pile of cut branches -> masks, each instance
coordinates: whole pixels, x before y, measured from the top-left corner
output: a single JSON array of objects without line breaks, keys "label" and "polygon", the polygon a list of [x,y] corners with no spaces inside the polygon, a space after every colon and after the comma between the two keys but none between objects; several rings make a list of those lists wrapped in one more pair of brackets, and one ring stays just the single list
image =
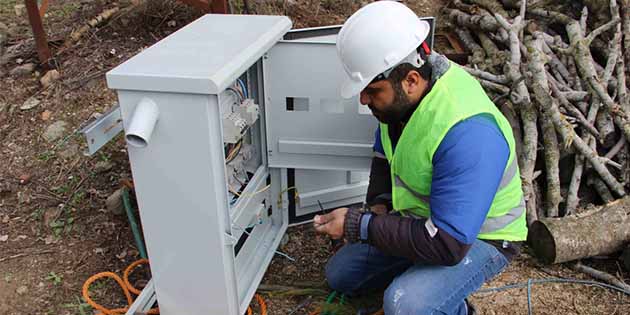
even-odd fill
[{"label": "pile of cut branches", "polygon": [[[528,225],[575,214],[577,208],[590,204],[606,204],[626,195],[625,183],[629,176],[630,153],[626,142],[630,139],[630,104],[627,91],[626,78],[630,56],[630,0],[568,1],[466,0],[453,0],[443,13],[448,19],[451,28],[471,54],[466,70],[478,79],[488,94],[511,123],[517,143],[520,169],[527,206]],[[615,234],[621,244],[630,241],[630,212],[620,207],[603,207],[609,211],[622,211],[622,222],[598,222],[604,230]],[[597,231],[573,231],[565,237],[569,240],[577,233],[593,234]],[[590,250],[587,254],[596,255],[608,250]],[[620,223],[622,232],[613,225]],[[555,237],[544,242],[559,241]],[[554,257],[550,261],[557,262],[561,260]],[[592,230],[595,226],[583,226]]]}]

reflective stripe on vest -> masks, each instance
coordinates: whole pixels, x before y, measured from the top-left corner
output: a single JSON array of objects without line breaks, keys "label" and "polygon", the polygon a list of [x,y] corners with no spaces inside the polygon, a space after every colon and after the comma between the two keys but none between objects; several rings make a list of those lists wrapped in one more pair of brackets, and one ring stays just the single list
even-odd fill
[{"label": "reflective stripe on vest", "polygon": [[518,165],[516,157],[515,156],[509,166],[504,172],[497,190],[500,190],[506,187],[512,180],[516,174],[517,173]]},{"label": "reflective stripe on vest", "polygon": [[[488,233],[499,230],[507,226],[513,222],[521,216],[525,210],[525,201],[523,197],[518,206],[513,208],[507,213],[501,216],[497,217],[487,217],[481,227],[480,233]],[[420,219],[425,218],[408,211],[402,210],[400,211],[411,217]]]},{"label": "reflective stripe on vest", "polygon": [[[487,233],[499,230],[504,228],[513,222],[522,215],[525,210],[525,201],[522,197],[519,205],[511,209],[506,213],[497,217],[486,217],[481,229],[480,233]],[[516,175],[517,171],[517,161],[515,157],[504,172],[497,190],[500,190],[506,187]],[[415,197],[429,205],[430,203],[430,196],[421,194],[413,189],[408,185],[396,174],[394,179],[395,185],[408,191]],[[411,215],[413,217],[417,217],[419,216]]]}]

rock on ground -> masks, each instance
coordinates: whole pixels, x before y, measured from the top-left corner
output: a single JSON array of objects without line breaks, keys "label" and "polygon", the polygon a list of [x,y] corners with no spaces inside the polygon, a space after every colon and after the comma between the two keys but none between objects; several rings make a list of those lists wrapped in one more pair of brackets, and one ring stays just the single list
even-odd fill
[{"label": "rock on ground", "polygon": [[36,67],[34,63],[28,63],[21,65],[17,66],[10,71],[10,75],[15,76],[25,76],[30,74],[34,71]]},{"label": "rock on ground", "polygon": [[25,286],[21,286],[15,291],[20,295],[22,295],[27,293],[28,292],[28,288]]},{"label": "rock on ground", "polygon": [[46,73],[40,80],[41,85],[45,88],[46,88],[59,79],[61,75],[60,74],[57,70],[51,70],[47,72]]},{"label": "rock on ground", "polygon": [[40,100],[34,97],[31,97],[27,99],[20,108],[22,110],[28,110],[32,109],[36,107],[40,104]]},{"label": "rock on ground", "polygon": [[94,171],[97,173],[104,173],[110,171],[113,167],[113,163],[109,161],[100,161],[96,163],[94,167]]},{"label": "rock on ground", "polygon": [[67,124],[65,121],[57,121],[47,127],[43,135],[42,135],[45,140],[49,142],[52,142],[62,137],[66,130]]}]

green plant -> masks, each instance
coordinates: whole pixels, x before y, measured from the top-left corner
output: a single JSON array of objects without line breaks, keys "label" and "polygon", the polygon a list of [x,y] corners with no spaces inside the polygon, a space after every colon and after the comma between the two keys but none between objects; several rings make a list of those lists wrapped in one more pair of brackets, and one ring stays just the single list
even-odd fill
[{"label": "green plant", "polygon": [[41,161],[45,162],[49,161],[53,156],[54,158],[54,153],[50,151],[46,151],[39,154],[38,153],[37,159]]},{"label": "green plant", "polygon": [[63,280],[63,276],[57,274],[53,271],[51,271],[46,278],[46,280],[52,281],[53,285],[57,286],[61,284]]},{"label": "green plant", "polygon": [[84,191],[77,191],[72,197],[70,203],[72,205],[76,205],[80,203],[84,198],[86,194]]},{"label": "green plant", "polygon": [[52,228],[53,233],[56,238],[59,238],[63,232],[68,233],[72,230],[74,221],[74,217],[69,217],[65,219],[58,219],[50,223],[50,227]]},{"label": "green plant", "polygon": [[30,217],[37,221],[39,221],[41,220],[43,216],[44,210],[43,208],[36,208],[30,215]]},{"label": "green plant", "polygon": [[85,301],[82,297],[76,296],[75,297],[76,302],[72,303],[70,303],[62,304],[62,307],[76,310],[78,315],[89,315],[93,314],[91,306],[87,303]]},{"label": "green plant", "polygon": [[101,151],[98,151],[98,156],[99,160],[105,162],[109,162],[111,158],[110,155],[107,154]]},{"label": "green plant", "polygon": [[68,182],[60,186],[55,188],[54,191],[59,194],[64,194],[70,192],[70,191],[77,183],[80,180],[79,177],[73,176],[71,176]]}]

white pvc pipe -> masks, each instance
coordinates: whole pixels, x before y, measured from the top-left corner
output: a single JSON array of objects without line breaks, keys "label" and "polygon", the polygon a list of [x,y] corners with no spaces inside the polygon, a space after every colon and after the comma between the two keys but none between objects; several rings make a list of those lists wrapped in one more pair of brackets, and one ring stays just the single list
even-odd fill
[{"label": "white pvc pipe", "polygon": [[148,144],[155,126],[158,120],[159,110],[156,104],[151,99],[144,97],[137,105],[130,122],[129,127],[126,131],[125,136],[127,143],[138,148],[145,148]]}]

